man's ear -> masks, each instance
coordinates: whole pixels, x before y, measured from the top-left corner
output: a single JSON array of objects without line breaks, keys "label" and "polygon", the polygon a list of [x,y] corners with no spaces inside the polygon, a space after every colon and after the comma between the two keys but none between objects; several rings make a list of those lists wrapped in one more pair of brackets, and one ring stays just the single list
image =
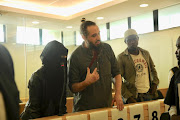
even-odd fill
[{"label": "man's ear", "polygon": [[126,39],[124,39],[125,44],[127,44],[126,41]]},{"label": "man's ear", "polygon": [[81,35],[84,40],[86,41],[86,37],[83,35]]}]

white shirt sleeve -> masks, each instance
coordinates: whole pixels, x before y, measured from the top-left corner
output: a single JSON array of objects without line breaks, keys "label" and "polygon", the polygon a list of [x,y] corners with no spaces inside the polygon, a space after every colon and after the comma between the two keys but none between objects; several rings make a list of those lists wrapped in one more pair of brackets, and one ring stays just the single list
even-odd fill
[{"label": "white shirt sleeve", "polygon": [[176,106],[171,106],[169,112],[169,113],[172,118],[172,115],[177,115],[177,111]]},{"label": "white shirt sleeve", "polygon": [[0,91],[0,120],[6,120],[6,112],[5,108],[4,99],[2,93]]}]

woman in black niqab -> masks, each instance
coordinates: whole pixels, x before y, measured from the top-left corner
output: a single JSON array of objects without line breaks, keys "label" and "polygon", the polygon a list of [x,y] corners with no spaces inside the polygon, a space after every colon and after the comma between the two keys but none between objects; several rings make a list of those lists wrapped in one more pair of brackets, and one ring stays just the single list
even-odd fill
[{"label": "woman in black niqab", "polygon": [[7,120],[18,120],[19,116],[19,92],[16,85],[14,77],[14,71],[13,62],[9,52],[8,51],[4,46],[0,44],[0,92],[2,93],[5,105],[6,116]]},{"label": "woman in black niqab", "polygon": [[64,45],[60,43],[57,41],[50,41],[45,47],[41,55],[40,56],[42,63],[43,64],[41,68],[33,74],[30,80],[28,85],[29,91],[29,100],[24,111],[21,116],[22,120],[32,119],[42,117],[56,115],[62,115],[66,113],[66,96],[67,68],[67,58],[66,58],[68,51],[64,46]]}]

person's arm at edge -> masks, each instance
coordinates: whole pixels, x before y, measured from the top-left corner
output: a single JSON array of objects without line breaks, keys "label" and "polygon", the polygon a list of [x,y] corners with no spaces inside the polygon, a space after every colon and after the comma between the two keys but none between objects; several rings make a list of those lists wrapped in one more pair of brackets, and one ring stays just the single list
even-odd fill
[{"label": "person's arm at edge", "polygon": [[122,98],[121,93],[122,79],[120,74],[119,74],[115,76],[115,93],[114,100],[115,100],[117,105],[117,109],[122,110],[124,109],[124,106]]}]

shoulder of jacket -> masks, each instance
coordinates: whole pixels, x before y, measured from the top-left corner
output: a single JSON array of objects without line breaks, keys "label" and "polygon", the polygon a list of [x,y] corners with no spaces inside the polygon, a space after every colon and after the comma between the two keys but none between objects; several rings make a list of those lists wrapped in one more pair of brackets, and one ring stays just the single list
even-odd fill
[{"label": "shoulder of jacket", "polygon": [[173,72],[173,74],[180,69],[176,66],[172,68],[169,70]]},{"label": "shoulder of jacket", "polygon": [[41,80],[43,72],[43,67],[41,67],[41,68],[34,72],[31,77],[29,81],[32,83],[35,83]]},{"label": "shoulder of jacket", "polygon": [[139,49],[141,52],[149,54],[149,51],[148,51],[144,49],[139,47]]},{"label": "shoulder of jacket", "polygon": [[102,42],[101,44],[106,47],[112,47],[107,43]]},{"label": "shoulder of jacket", "polygon": [[82,51],[82,45],[81,45],[75,49],[72,53],[71,56],[76,56],[78,54],[80,54],[78,53]]},{"label": "shoulder of jacket", "polygon": [[119,58],[125,55],[125,54],[126,53],[122,52],[118,55],[118,59]]},{"label": "shoulder of jacket", "polygon": [[130,55],[128,53],[127,47],[125,50],[118,55],[118,58],[122,58],[122,57]]}]

